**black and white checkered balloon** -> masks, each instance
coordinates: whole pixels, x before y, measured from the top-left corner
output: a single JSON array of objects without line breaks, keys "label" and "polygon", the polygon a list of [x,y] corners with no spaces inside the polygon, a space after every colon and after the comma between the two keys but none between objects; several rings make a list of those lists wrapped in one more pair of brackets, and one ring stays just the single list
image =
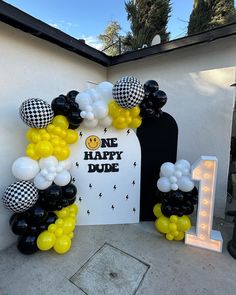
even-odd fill
[{"label": "black and white checkered balloon", "polygon": [[41,99],[35,98],[31,98],[23,102],[20,108],[20,116],[24,123],[33,128],[44,128],[49,124],[50,124],[53,118],[54,114],[50,104]]},{"label": "black and white checkered balloon", "polygon": [[135,77],[131,76],[126,76],[117,81],[113,87],[113,97],[117,104],[124,108],[129,109],[134,107],[141,103],[144,98],[144,88],[140,81]]},{"label": "black and white checkered balloon", "polygon": [[8,209],[18,213],[23,212],[27,210],[33,206],[36,202],[38,198],[38,191],[31,182],[27,181],[19,181],[10,185],[6,190],[2,199],[5,206]]}]

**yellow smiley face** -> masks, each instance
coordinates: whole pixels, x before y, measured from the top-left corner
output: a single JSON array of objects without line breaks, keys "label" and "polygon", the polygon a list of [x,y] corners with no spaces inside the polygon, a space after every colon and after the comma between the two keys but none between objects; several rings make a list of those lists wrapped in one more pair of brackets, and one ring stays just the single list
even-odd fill
[{"label": "yellow smiley face", "polygon": [[89,150],[95,150],[99,148],[101,144],[101,140],[99,139],[100,138],[94,135],[92,135],[88,137],[85,142],[86,146]]}]

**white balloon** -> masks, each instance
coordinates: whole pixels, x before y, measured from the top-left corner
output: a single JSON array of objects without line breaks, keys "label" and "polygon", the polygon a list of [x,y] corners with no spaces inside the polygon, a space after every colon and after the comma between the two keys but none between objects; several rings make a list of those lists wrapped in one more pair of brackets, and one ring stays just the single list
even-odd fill
[{"label": "white balloon", "polygon": [[178,185],[176,183],[172,183],[174,184],[171,184],[171,190],[175,190],[174,191],[178,190]]},{"label": "white balloon", "polygon": [[88,93],[84,91],[85,92],[81,92],[76,96],[75,101],[76,102],[79,104],[79,108],[84,111],[87,106],[92,104],[92,100],[89,94],[90,93]]},{"label": "white balloon", "polygon": [[166,177],[162,177],[158,179],[157,184],[158,189],[162,192],[169,192],[171,189],[171,184],[168,178]]},{"label": "white balloon", "polygon": [[94,114],[91,112],[87,112],[85,119],[86,117],[86,119],[92,121],[90,120],[94,120]]},{"label": "white balloon", "polygon": [[107,127],[111,126],[112,122],[112,118],[110,116],[106,116],[105,118],[99,120],[99,125],[103,127]]},{"label": "white balloon", "polygon": [[164,175],[165,177],[169,177],[173,175],[175,171],[175,167],[173,163],[169,162],[165,162],[161,167],[160,170],[163,176]]},{"label": "white balloon", "polygon": [[194,187],[194,183],[190,178],[186,176],[182,176],[178,181],[177,183],[180,190],[184,192],[188,192],[192,190]]},{"label": "white balloon", "polygon": [[96,88],[92,88],[86,91],[89,93],[92,100],[94,102],[98,100],[101,100],[102,99],[99,94],[95,89]]},{"label": "white balloon", "polygon": [[188,169],[189,171],[191,169],[191,165],[187,160],[181,159],[182,160],[178,160],[175,164],[177,167],[180,163],[180,165]]},{"label": "white balloon", "polygon": [[44,178],[41,174],[37,174],[35,178],[34,179],[34,185],[37,189],[42,190],[43,190],[49,187],[52,183],[52,181],[49,181]]},{"label": "white balloon", "polygon": [[52,156],[50,156],[46,158],[41,158],[39,161],[39,165],[41,169],[45,169],[43,168],[48,169],[50,167],[56,167],[58,165],[58,161],[56,157]]},{"label": "white balloon", "polygon": [[54,166],[50,167],[49,166],[48,171],[49,173],[53,173],[56,172],[56,167]]},{"label": "white balloon", "polygon": [[85,112],[87,111],[81,111],[80,115],[82,119],[83,118],[86,118],[87,113]]},{"label": "white balloon", "polygon": [[177,183],[177,179],[178,181],[177,177],[173,176],[172,175],[169,179],[169,180],[172,184]]},{"label": "white balloon", "polygon": [[45,177],[46,180],[49,181],[53,181],[56,176],[56,174],[52,173],[48,173]]},{"label": "white balloon", "polygon": [[60,165],[65,169],[67,170],[71,169],[72,165],[72,161],[69,159],[65,159],[67,160],[60,161],[59,164]]},{"label": "white balloon", "polygon": [[86,128],[88,129],[92,129],[96,127],[98,125],[98,121],[97,119],[91,120],[84,119],[81,125]]},{"label": "white balloon", "polygon": [[179,170],[175,170],[174,175],[174,176],[178,178],[182,177],[182,172]]},{"label": "white balloon", "polygon": [[85,111],[88,112],[92,112],[93,108],[91,105],[88,105],[85,107]]},{"label": "white balloon", "polygon": [[34,178],[36,176],[40,169],[39,170],[39,165],[37,161],[32,159],[28,157],[21,157],[17,159],[16,159],[13,164],[12,167],[12,172],[15,177],[20,180],[30,180]]},{"label": "white balloon", "polygon": [[44,177],[46,177],[48,173],[48,170],[44,168],[40,171],[40,174]]},{"label": "white balloon", "polygon": [[108,114],[108,108],[107,104],[103,101],[98,101],[93,104],[93,112],[96,118],[97,119],[101,119],[105,118]]},{"label": "white balloon", "polygon": [[107,102],[112,99],[112,92],[113,84],[107,81],[103,81],[105,82],[102,82],[96,87],[97,93],[101,96],[103,100]]},{"label": "white balloon", "polygon": [[57,174],[54,180],[54,182],[56,185],[63,186],[67,185],[70,181],[71,180],[71,176],[69,172],[67,170],[63,170],[63,171]]}]

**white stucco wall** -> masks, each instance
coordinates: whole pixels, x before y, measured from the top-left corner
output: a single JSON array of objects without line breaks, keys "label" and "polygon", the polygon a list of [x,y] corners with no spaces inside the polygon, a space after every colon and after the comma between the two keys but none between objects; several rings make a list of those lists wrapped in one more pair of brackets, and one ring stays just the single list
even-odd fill
[{"label": "white stucco wall", "polygon": [[[24,155],[27,142],[25,138],[27,127],[20,119],[18,113],[19,107],[24,100],[31,97],[36,97],[41,98],[49,102],[54,98],[60,94],[64,94],[73,89],[81,90],[87,88],[87,81],[100,82],[106,80],[106,68],[61,48],[48,42],[39,39],[2,23],[0,23],[0,108],[1,115],[0,118],[0,159],[1,167],[0,196],[2,196],[5,189],[8,185],[15,181],[11,173],[11,167],[12,163],[16,158]],[[0,250],[10,244],[16,237],[11,232],[8,226],[9,217],[11,213],[4,209],[0,201]]]},{"label": "white stucco wall", "polygon": [[235,37],[230,37],[217,41],[183,49],[176,51],[114,66],[108,69],[108,80],[114,83],[118,79],[122,76],[127,75],[133,75],[139,78],[143,82],[152,79],[157,80],[161,89],[167,93],[168,97],[167,105],[162,109],[169,113],[176,119],[179,128],[178,149],[178,159],[183,158],[188,160],[192,163],[198,159],[200,155],[216,155],[219,161],[216,195],[215,216],[224,216],[226,201],[227,182],[229,161],[229,155],[232,120],[233,105],[235,93],[235,88],[229,87],[235,80],[235,66],[236,64]]}]

